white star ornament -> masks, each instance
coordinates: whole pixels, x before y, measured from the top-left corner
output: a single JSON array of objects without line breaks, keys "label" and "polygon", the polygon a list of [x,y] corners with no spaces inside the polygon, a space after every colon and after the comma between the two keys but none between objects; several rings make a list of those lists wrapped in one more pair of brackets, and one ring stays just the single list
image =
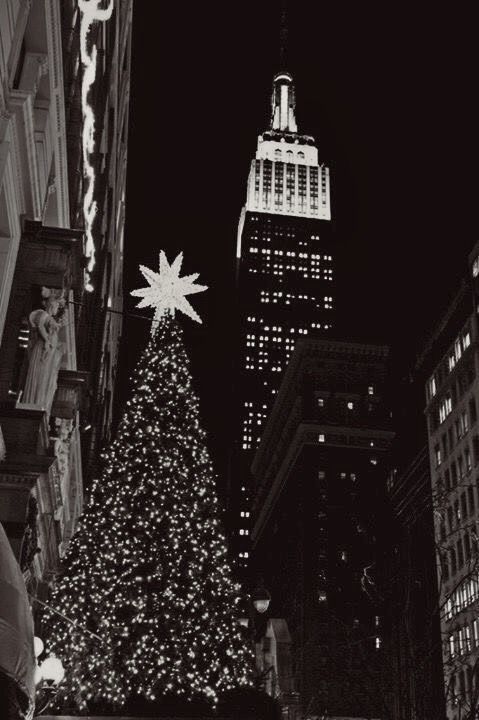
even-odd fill
[{"label": "white star ornament", "polygon": [[159,273],[140,265],[140,270],[150,286],[131,291],[131,295],[142,298],[138,304],[138,308],[151,307],[155,308],[152,330],[164,315],[169,314],[174,315],[175,310],[179,310],[200,324],[202,321],[185,296],[206,290],[207,286],[194,284],[199,275],[198,273],[179,278],[184,253],[179,254],[170,266],[163,250],[159,256]]}]

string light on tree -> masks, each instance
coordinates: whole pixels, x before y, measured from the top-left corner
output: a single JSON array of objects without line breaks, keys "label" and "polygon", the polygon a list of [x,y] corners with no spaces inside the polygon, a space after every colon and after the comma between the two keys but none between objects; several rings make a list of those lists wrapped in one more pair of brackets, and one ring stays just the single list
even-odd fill
[{"label": "string light on tree", "polygon": [[167,696],[215,701],[221,692],[252,684],[252,654],[238,619],[239,588],[233,583],[219,513],[213,470],[206,446],[206,436],[200,425],[198,401],[195,396],[181,329],[173,313],[178,309],[199,322],[199,317],[184,296],[207,288],[195,284],[198,274],[180,278],[182,254],[170,266],[164,253],[160,253],[160,272],[140,268],[150,286],[132,293],[142,298],[139,306],[155,308],[151,338],[134,374],[132,391],[115,440],[105,454],[103,471],[94,484],[91,500],[82,520],[81,529],[73,539],[65,561],[66,571],[55,589],[50,604],[101,638],[101,643],[72,624],[62,623],[60,617],[46,614],[50,630],[47,647],[64,661],[66,676],[60,695],[64,707],[73,704],[83,711],[101,703],[109,708],[126,706],[138,696],[152,701]]}]

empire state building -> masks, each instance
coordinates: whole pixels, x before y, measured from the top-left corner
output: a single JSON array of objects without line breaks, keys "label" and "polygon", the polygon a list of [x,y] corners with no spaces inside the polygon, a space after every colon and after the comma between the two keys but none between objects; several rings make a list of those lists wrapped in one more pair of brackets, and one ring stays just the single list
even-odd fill
[{"label": "empire state building", "polygon": [[280,72],[273,79],[270,128],[258,137],[257,149],[249,173],[246,202],[240,217],[237,244],[237,284],[239,308],[238,368],[236,376],[237,418],[231,493],[232,505],[235,509],[233,546],[238,555],[240,567],[246,567],[249,553],[249,518],[252,487],[250,468],[254,453],[261,439],[262,430],[296,341],[309,334],[329,334],[333,325],[334,303],[334,262],[331,221],[329,169],[321,162],[314,138],[300,133],[297,128],[295,91],[292,76],[287,72]]}]

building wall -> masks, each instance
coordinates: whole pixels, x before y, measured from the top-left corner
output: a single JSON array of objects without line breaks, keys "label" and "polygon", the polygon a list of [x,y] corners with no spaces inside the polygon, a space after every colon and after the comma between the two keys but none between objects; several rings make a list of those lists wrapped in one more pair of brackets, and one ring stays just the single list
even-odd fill
[{"label": "building wall", "polygon": [[[421,418],[423,427],[410,442],[414,424],[406,403],[405,419],[409,420],[410,427],[399,429],[394,455],[396,469],[392,470],[387,482],[389,503],[385,535],[380,540],[384,552],[381,571],[384,614],[384,648],[386,660],[384,667],[385,685],[388,690],[386,700],[393,720],[443,720],[445,716],[441,634],[435,558],[434,524],[428,452],[424,418]],[[421,404],[416,402],[413,412],[418,413]],[[421,439],[425,443],[416,454],[413,449],[421,446]]]},{"label": "building wall", "polygon": [[327,710],[333,716],[383,716],[380,664],[382,649],[380,602],[376,581],[376,529],[383,500],[384,463],[392,437],[385,389],[387,352],[385,348],[311,339],[300,342],[295,350],[268,421],[253,463],[253,471],[257,485],[252,510],[252,571],[263,576],[272,596],[271,614],[286,620],[293,642],[294,681],[305,713],[319,716]]},{"label": "building wall", "polygon": [[[93,199],[98,209],[91,229],[97,262],[87,278],[84,258],[88,253],[84,224],[85,168],[82,93],[84,76],[80,53],[81,12],[75,0],[5,0],[0,7],[0,420],[3,440],[0,464],[0,516],[32,592],[42,592],[57,572],[83,506],[84,488],[94,468],[100,444],[109,436],[121,321],[123,245],[132,4],[131,0],[115,1],[110,19],[92,24],[88,42],[98,48],[97,75],[87,98],[95,117],[94,147],[88,158],[95,172]],[[55,348],[48,365],[37,351],[35,321],[46,310],[47,298],[59,297],[66,310],[54,334]]]},{"label": "building wall", "polygon": [[478,529],[479,497],[477,484],[479,456],[479,427],[477,421],[479,406],[479,367],[477,314],[475,310],[474,267],[476,252],[470,257],[470,282],[464,283],[459,294],[461,301],[456,300],[448,322],[443,322],[440,334],[443,347],[441,354],[436,355],[437,363],[426,384],[426,412],[429,441],[429,455],[434,508],[437,567],[443,648],[444,679],[448,718],[455,720],[472,716],[479,707],[478,697],[477,662],[479,655],[479,615],[477,611],[479,596],[478,569]]},{"label": "building wall", "polygon": [[59,227],[69,227],[69,202],[66,167],[65,122],[61,46],[60,4],[56,0],[5,0],[0,7],[0,159],[0,339],[2,335],[21,233],[20,217],[24,215],[35,221],[48,217],[48,224]]}]

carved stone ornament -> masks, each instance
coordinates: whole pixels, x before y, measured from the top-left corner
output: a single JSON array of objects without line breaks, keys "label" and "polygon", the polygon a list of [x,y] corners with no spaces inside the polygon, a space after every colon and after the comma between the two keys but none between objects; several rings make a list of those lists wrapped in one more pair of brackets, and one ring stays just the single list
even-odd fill
[{"label": "carved stone ornament", "polygon": [[30,495],[28,503],[26,521],[26,525],[22,541],[20,556],[20,567],[23,573],[29,568],[36,554],[41,551],[38,545],[37,520],[38,512],[38,507],[37,502],[34,496]]},{"label": "carved stone ornament", "polygon": [[51,440],[54,454],[57,459],[57,464],[61,482],[64,482],[69,473],[70,467],[70,443],[71,437],[74,427],[74,421],[62,418],[55,418],[51,420],[52,431]]}]

